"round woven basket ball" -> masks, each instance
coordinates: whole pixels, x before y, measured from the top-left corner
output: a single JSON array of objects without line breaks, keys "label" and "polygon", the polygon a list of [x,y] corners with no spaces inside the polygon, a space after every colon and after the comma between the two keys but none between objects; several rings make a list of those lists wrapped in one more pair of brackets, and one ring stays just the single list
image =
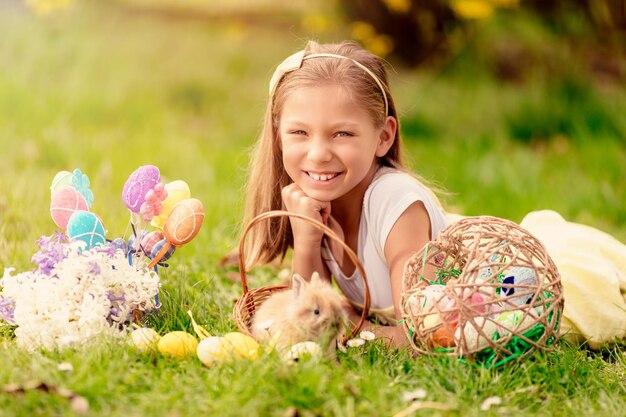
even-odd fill
[{"label": "round woven basket ball", "polygon": [[408,260],[404,269],[401,307],[403,327],[413,349],[422,354],[443,353],[488,367],[496,367],[508,362],[527,357],[537,350],[550,351],[558,337],[558,329],[563,307],[562,287],[558,270],[541,242],[516,223],[495,217],[482,216],[465,218],[448,226],[441,234]]}]

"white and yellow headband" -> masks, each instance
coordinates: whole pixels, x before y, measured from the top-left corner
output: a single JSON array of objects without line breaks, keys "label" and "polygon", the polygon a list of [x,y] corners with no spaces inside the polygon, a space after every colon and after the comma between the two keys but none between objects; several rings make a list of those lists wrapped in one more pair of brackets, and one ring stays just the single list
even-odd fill
[{"label": "white and yellow headband", "polygon": [[372,71],[362,64],[357,61],[342,55],[327,53],[317,53],[306,55],[304,49],[286,58],[276,69],[269,83],[269,91],[270,97],[273,97],[278,84],[284,75],[300,68],[304,60],[321,57],[329,57],[348,60],[350,61],[363,70],[376,82],[383,96],[385,107],[385,115],[388,115],[388,99],[383,85],[379,79]]}]

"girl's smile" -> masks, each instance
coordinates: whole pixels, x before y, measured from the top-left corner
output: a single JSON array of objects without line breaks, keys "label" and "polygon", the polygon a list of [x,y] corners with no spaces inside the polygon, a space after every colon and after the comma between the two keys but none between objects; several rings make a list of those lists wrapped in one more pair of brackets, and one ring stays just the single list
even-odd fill
[{"label": "girl's smile", "polygon": [[[322,201],[332,201],[347,195],[353,190],[363,188],[363,193],[375,170],[377,156],[388,149],[383,145],[383,129],[374,125],[369,114],[351,96],[344,88],[338,85],[331,84],[321,86],[303,87],[291,92],[285,101],[279,124],[279,131],[283,156],[283,163],[289,176],[309,197]],[[362,182],[365,187],[358,187]]]}]

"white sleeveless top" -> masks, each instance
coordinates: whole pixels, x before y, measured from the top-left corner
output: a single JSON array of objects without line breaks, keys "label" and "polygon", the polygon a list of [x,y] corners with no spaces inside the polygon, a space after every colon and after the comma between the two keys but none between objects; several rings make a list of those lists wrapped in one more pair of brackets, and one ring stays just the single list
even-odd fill
[{"label": "white sleeveless top", "polygon": [[[371,312],[384,322],[395,321],[389,269],[383,253],[386,240],[394,224],[405,210],[414,202],[421,201],[424,205],[430,218],[432,239],[449,224],[445,213],[432,192],[411,175],[392,168],[384,167],[379,169],[365,193],[359,227],[357,255],[367,274],[371,301]],[[364,284],[359,272],[356,268],[351,276],[347,276],[343,273],[324,239],[322,243],[322,258],[343,293],[357,307],[363,305],[364,295]]]}]

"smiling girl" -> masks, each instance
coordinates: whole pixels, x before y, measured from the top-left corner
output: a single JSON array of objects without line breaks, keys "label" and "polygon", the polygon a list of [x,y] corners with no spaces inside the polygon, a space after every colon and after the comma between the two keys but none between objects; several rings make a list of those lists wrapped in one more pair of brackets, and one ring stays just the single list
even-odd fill
[{"label": "smiling girl", "polygon": [[[314,218],[324,223],[340,236],[358,256],[368,277],[371,299],[371,311],[382,323],[395,324],[400,317],[400,302],[403,268],[407,259],[438,234],[449,223],[434,193],[415,175],[407,172],[403,165],[397,113],[389,88],[385,69],[381,60],[352,42],[323,45],[310,41],[305,49],[289,57],[279,65],[270,82],[270,96],[262,133],[257,143],[251,165],[246,201],[245,222],[263,212],[282,209]],[[363,302],[364,283],[358,272],[340,246],[325,239],[322,232],[310,224],[295,218],[276,218],[251,230],[247,248],[248,266],[273,260],[292,248],[292,273],[308,276],[317,271],[327,279],[333,277],[353,308],[358,310]],[[400,326],[383,326],[375,329],[377,335],[391,338],[395,344],[402,345],[406,340]]]}]

